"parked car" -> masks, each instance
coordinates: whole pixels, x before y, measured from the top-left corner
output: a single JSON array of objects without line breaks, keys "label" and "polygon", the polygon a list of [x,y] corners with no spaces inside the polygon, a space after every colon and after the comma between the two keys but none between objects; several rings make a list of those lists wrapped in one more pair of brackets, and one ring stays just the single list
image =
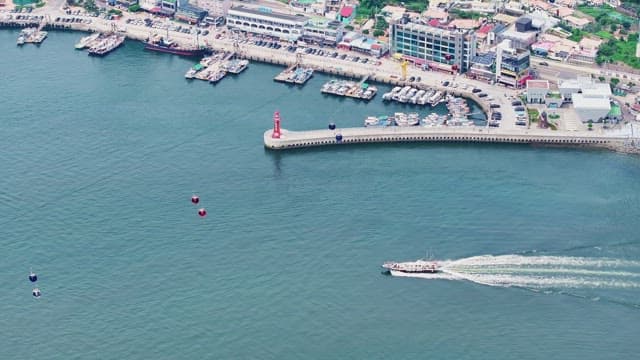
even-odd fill
[{"label": "parked car", "polygon": [[489,96],[485,93],[480,93],[479,92],[478,97],[483,98]]},{"label": "parked car", "polygon": [[472,93],[478,93],[482,91],[481,89],[475,88],[472,90]]},{"label": "parked car", "polygon": [[490,104],[490,108],[500,108],[500,104],[492,103]]}]

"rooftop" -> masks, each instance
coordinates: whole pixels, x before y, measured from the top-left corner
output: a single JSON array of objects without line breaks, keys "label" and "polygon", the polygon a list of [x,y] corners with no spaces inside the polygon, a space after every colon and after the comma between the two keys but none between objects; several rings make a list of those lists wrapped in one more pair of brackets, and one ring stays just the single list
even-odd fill
[{"label": "rooftop", "polygon": [[577,110],[609,110],[611,105],[610,104],[610,100],[607,98],[591,98],[583,96],[583,94],[576,93],[572,95],[573,106]]},{"label": "rooftop", "polygon": [[476,64],[476,63],[481,65],[488,66],[492,65],[494,63],[496,56],[496,54],[492,52],[482,54],[478,54],[473,58],[472,63]]},{"label": "rooftop", "polygon": [[549,82],[546,80],[527,80],[526,83],[527,88],[544,89],[549,89]]},{"label": "rooftop", "polygon": [[347,18],[351,16],[353,13],[353,7],[349,6],[344,6],[340,11],[340,15],[343,17]]},{"label": "rooftop", "polygon": [[257,9],[247,8],[241,5],[242,6],[236,6],[229,9],[231,11],[235,11],[250,14],[276,18],[284,20],[302,22],[304,22],[308,19],[302,15],[291,15],[275,12],[259,10]]}]

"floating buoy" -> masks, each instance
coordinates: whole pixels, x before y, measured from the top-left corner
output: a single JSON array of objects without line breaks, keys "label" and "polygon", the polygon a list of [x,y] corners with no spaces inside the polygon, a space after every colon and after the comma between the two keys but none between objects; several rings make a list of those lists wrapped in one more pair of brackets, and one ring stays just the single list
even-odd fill
[{"label": "floating buoy", "polygon": [[38,288],[34,288],[32,291],[32,295],[37,298],[39,298],[41,295],[41,293],[39,289]]},{"label": "floating buoy", "polygon": [[202,217],[205,217],[207,213],[205,209],[203,208],[202,208],[198,210],[198,215]]},{"label": "floating buoy", "polygon": [[344,137],[340,134],[336,134],[336,136],[335,137],[337,142],[341,142],[343,138]]},{"label": "floating buoy", "polygon": [[198,204],[199,202],[199,197],[197,195],[193,195],[191,198],[191,202],[194,204]]},{"label": "floating buoy", "polygon": [[329,123],[328,128],[331,130],[335,130],[336,128],[336,124],[334,123]]},{"label": "floating buoy", "polygon": [[29,280],[32,282],[36,282],[38,279],[37,274],[36,274],[31,271],[29,275]]}]

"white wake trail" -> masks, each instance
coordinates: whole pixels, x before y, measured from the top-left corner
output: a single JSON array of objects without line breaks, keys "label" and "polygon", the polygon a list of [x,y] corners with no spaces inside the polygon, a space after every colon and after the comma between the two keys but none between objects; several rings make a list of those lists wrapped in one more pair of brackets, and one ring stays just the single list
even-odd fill
[{"label": "white wake trail", "polygon": [[485,255],[453,260],[437,261],[442,271],[438,273],[403,273],[393,272],[394,276],[410,277],[426,279],[464,280],[488,286],[509,287],[522,287],[535,289],[554,288],[608,288],[631,289],[640,288],[640,261],[635,261],[606,258],[588,258],[555,256],[491,255]]}]

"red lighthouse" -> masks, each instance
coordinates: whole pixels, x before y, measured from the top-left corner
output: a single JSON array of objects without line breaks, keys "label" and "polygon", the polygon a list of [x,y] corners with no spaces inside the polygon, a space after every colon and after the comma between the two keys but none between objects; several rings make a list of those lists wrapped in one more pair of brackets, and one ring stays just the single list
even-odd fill
[{"label": "red lighthouse", "polygon": [[274,114],[273,118],[274,122],[274,126],[272,134],[272,138],[279,139],[281,135],[280,125],[281,119],[280,121],[280,116],[279,111],[275,111]]}]

